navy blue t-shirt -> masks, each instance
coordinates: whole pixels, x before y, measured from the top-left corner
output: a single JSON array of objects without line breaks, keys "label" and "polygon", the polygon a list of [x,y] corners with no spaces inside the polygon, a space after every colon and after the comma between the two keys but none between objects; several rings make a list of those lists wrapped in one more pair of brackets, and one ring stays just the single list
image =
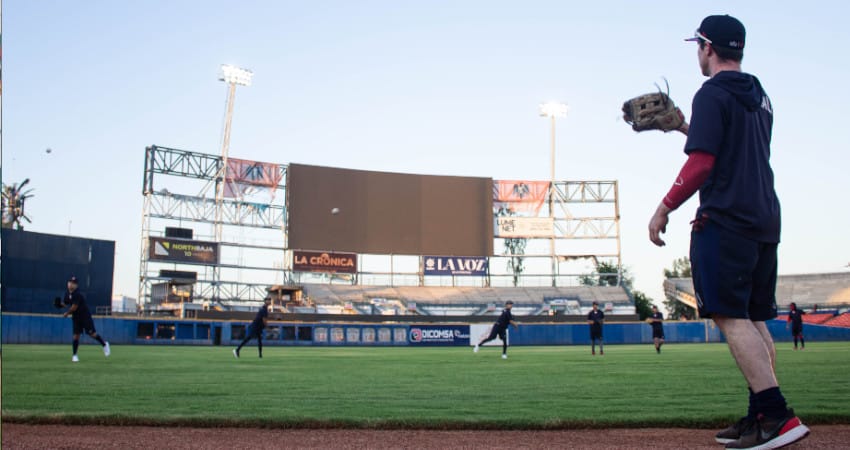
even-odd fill
[{"label": "navy blue t-shirt", "polygon": [[652,314],[651,317],[653,319],[658,319],[656,320],[658,321],[654,320],[650,323],[654,332],[661,332],[663,329],[663,325],[662,323],[663,319],[663,315],[660,311]]},{"label": "navy blue t-shirt", "polygon": [[75,290],[74,292],[66,291],[64,301],[65,305],[77,305],[77,309],[72,312],[72,319],[76,321],[89,319],[91,315],[86,303],[85,297],[81,294],[79,290]]},{"label": "navy blue t-shirt", "polygon": [[715,156],[714,168],[699,190],[700,202],[696,217],[708,214],[708,219],[751,240],[768,243],[778,243],[780,236],[780,205],[774,189],[774,175],[769,162],[773,119],[773,112],[770,100],[756,77],[742,72],[723,71],[706,81],[694,97],[685,153],[701,151]]},{"label": "navy blue t-shirt", "polygon": [[789,311],[789,321],[791,321],[792,327],[795,329],[801,329],[803,324],[803,320],[802,315],[806,314],[805,312],[799,309]]},{"label": "navy blue t-shirt", "polygon": [[602,330],[602,322],[604,319],[604,313],[600,310],[591,310],[587,316],[587,320],[592,322],[590,326],[592,330]]},{"label": "navy blue t-shirt", "polygon": [[268,307],[264,304],[257,313],[251,324],[252,328],[257,331],[263,330],[265,326],[264,321],[268,316]]},{"label": "navy blue t-shirt", "polygon": [[511,321],[515,319],[510,310],[504,309],[499,317],[496,322],[496,326],[500,329],[507,329]]}]

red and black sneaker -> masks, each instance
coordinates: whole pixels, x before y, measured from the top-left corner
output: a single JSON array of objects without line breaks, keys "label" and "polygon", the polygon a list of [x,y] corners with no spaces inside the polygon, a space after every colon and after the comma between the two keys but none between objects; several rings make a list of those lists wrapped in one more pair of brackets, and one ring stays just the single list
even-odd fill
[{"label": "red and black sneaker", "polygon": [[740,438],[746,431],[746,430],[756,423],[756,419],[746,416],[740,419],[734,424],[718,432],[715,436],[716,443],[725,444],[731,442]]},{"label": "red and black sneaker", "polygon": [[788,409],[784,418],[772,419],[760,415],[756,424],[745,431],[740,438],[726,444],[726,449],[739,449],[764,450],[781,448],[801,440],[808,436],[810,431],[796,416],[792,409]]}]

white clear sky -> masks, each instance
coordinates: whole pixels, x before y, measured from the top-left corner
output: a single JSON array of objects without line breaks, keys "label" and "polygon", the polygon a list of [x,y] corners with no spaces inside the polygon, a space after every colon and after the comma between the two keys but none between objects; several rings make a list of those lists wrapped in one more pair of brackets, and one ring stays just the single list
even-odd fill
[{"label": "white clear sky", "polygon": [[729,13],[741,19],[748,31],[743,69],[758,75],[773,100],[775,119],[772,161],[783,211],[780,274],[847,271],[850,210],[845,196],[850,148],[841,130],[847,127],[850,31],[847,2],[737,1],[591,1],[220,1],[4,0],[2,4],[3,82],[3,181],[13,183],[29,177],[37,195],[27,205],[36,232],[71,234],[117,241],[115,292],[135,296],[137,289],[144,147],[151,144],[218,154],[226,88],[216,77],[221,62],[253,69],[254,86],[238,90],[231,148],[233,157],[281,163],[293,162],[371,170],[516,179],[548,179],[549,124],[537,114],[537,103],[555,98],[570,104],[570,115],[557,123],[558,179],[617,179],[620,183],[623,260],[635,277],[636,287],[660,302],[663,269],[688,252],[689,226],[697,201],[692,199],[673,214],[663,249],[648,241],[647,222],[684,161],[683,135],[655,133],[636,134],[619,119],[623,99],[651,90],[663,75],[670,81],[672,95],[689,117],[691,97],[704,80],[697,66],[695,44],[683,42],[707,14]]}]

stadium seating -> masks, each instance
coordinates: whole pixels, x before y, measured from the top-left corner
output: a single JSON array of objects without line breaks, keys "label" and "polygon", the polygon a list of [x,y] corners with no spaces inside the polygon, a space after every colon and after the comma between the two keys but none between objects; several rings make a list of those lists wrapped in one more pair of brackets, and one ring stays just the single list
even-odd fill
[{"label": "stadium seating", "polygon": [[836,316],[824,323],[824,325],[850,328],[850,313],[843,313],[843,314]]},{"label": "stadium seating", "polygon": [[402,286],[392,287],[380,286],[305,284],[303,287],[305,296],[317,306],[317,311],[326,310],[339,310],[341,306],[350,305],[349,311],[355,313],[366,313],[377,300],[397,303],[418,314],[429,315],[465,315],[498,314],[505,302],[509,300],[514,302],[515,315],[534,315],[544,313],[546,304],[554,299],[569,299],[578,303],[582,309],[589,309],[594,300],[602,305],[611,304],[613,314],[634,314],[634,307],[626,291],[620,287],[598,286],[548,287],[468,287]]},{"label": "stadium seating", "polygon": [[[838,309],[843,307],[850,306],[850,272],[841,272],[839,273],[830,273],[795,275],[780,275],[777,280],[776,296],[778,307],[782,310],[787,310],[791,302],[795,302],[797,306],[807,311],[816,306],[821,309]],[[693,303],[694,297],[692,278],[674,278],[665,280],[664,286],[666,294],[675,296],[686,303]]]},{"label": "stadium seating", "polygon": [[[834,318],[835,314],[831,312],[826,313],[808,313],[803,316],[803,322],[809,324],[824,324]],[[777,320],[787,321],[788,314],[777,316]]]}]

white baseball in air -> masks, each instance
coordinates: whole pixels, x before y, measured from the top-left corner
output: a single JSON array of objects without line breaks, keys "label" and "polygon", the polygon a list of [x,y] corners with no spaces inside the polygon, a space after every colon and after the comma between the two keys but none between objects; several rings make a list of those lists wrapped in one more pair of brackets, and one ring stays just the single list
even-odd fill
[{"label": "white baseball in air", "polygon": [[331,213],[334,215],[338,214],[340,211],[340,209],[335,207],[336,208],[332,208]]}]

